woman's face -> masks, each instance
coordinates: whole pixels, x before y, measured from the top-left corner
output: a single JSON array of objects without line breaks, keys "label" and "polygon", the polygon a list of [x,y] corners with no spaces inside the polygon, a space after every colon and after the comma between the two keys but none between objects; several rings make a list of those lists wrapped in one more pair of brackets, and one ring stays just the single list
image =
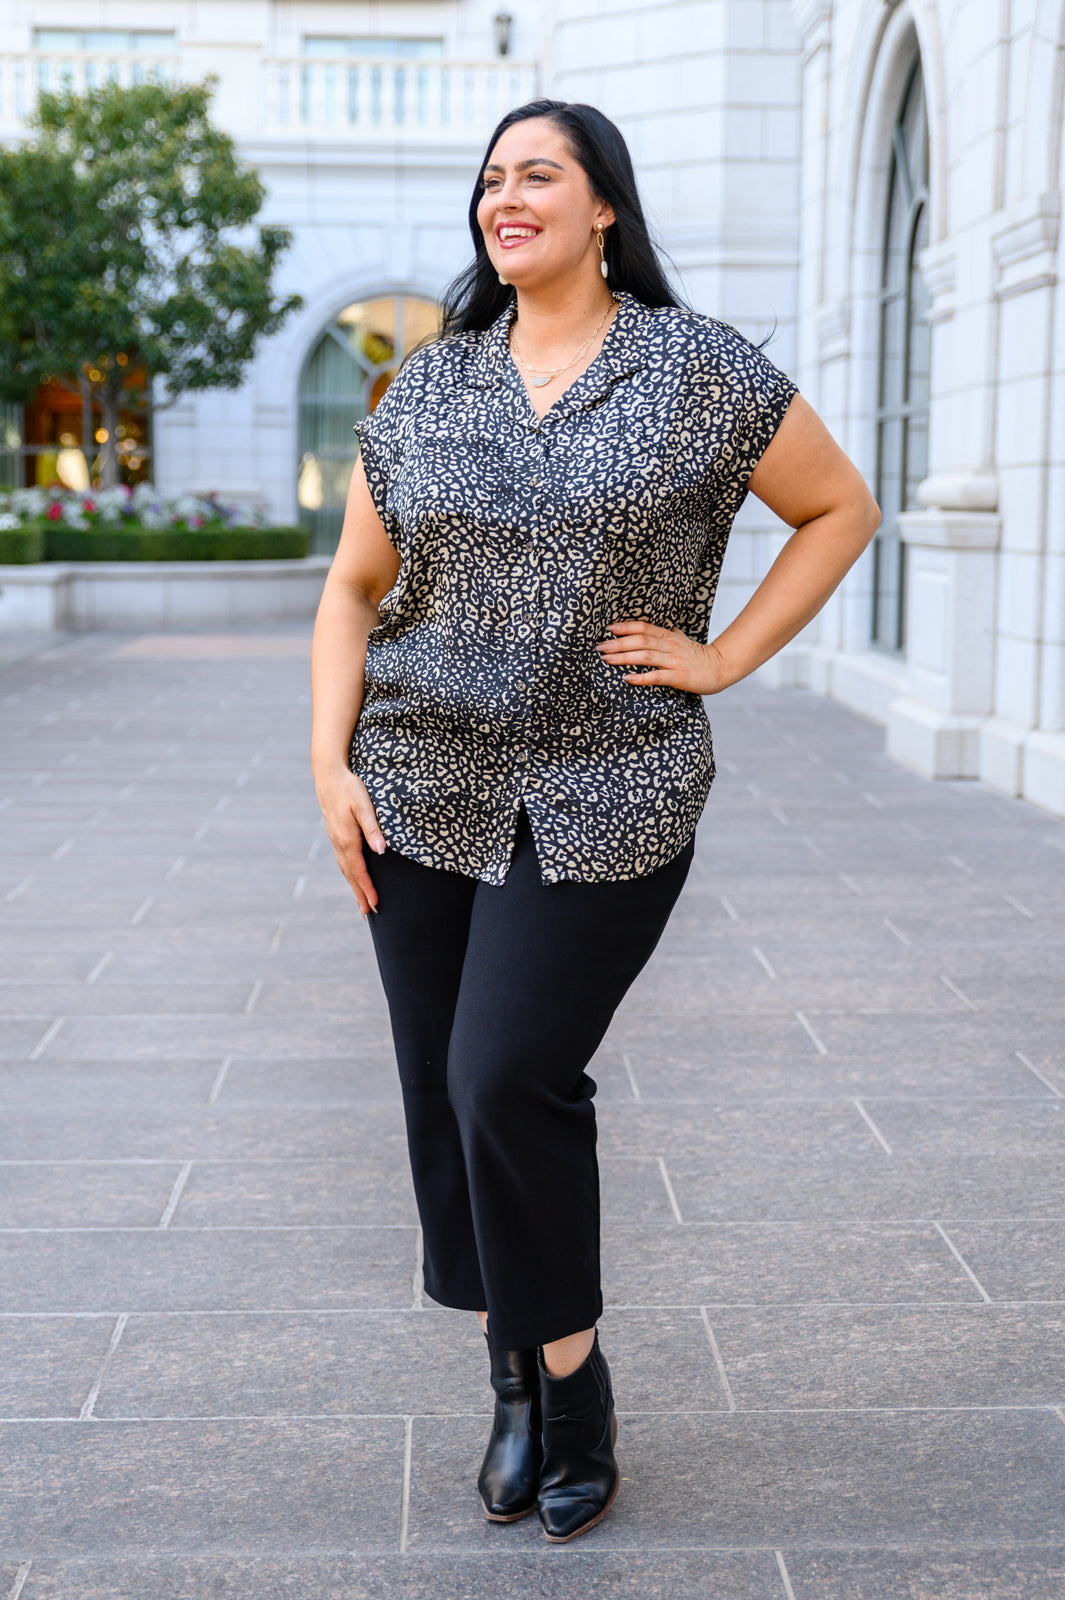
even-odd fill
[{"label": "woman's face", "polygon": [[600,258],[595,233],[597,223],[606,228],[615,221],[613,209],[593,195],[586,175],[560,130],[548,119],[526,119],[507,128],[491,151],[483,175],[484,191],[476,212],[492,265],[517,288],[537,288],[581,274],[598,275]]}]

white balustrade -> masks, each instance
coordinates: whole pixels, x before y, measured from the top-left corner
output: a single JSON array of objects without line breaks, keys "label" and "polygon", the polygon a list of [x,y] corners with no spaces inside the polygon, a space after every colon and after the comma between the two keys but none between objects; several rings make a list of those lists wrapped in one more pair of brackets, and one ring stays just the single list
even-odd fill
[{"label": "white balustrade", "polygon": [[[459,138],[482,139],[508,109],[536,95],[535,65],[508,61],[458,62],[431,59],[261,58],[253,47],[230,62],[216,93],[219,121],[238,137],[305,137],[307,133],[360,140]],[[19,136],[41,93],[69,89],[81,93],[109,82],[121,83],[197,81],[204,75],[203,57],[185,60],[179,51],[165,56],[112,52],[0,53],[0,129],[6,137]],[[260,94],[245,92],[258,69]]]},{"label": "white balustrade", "polygon": [[177,76],[175,55],[151,56],[141,53],[72,51],[17,54],[0,54],[0,125],[5,131],[17,129],[36,108],[39,95],[44,92],[60,93],[70,90],[80,94],[114,81],[125,86],[146,82],[173,82]]},{"label": "white balustrade", "polygon": [[[387,139],[484,138],[507,110],[536,95],[536,68],[528,61],[419,61],[415,59],[263,58],[251,47],[231,60],[217,91],[217,118],[237,138],[319,135],[324,138]],[[182,59],[182,53],[154,56],[108,51],[70,51],[59,53],[0,54],[0,130],[6,138],[18,138],[41,93],[68,90],[83,93],[106,83],[193,82],[205,74],[203,59]],[[251,93],[257,69],[260,94]]]},{"label": "white balustrade", "polygon": [[536,69],[531,63],[461,63],[427,60],[289,58],[263,61],[265,133],[314,131],[326,135],[351,135],[362,138],[451,134],[460,136],[485,135],[508,109],[531,98],[536,92]]}]

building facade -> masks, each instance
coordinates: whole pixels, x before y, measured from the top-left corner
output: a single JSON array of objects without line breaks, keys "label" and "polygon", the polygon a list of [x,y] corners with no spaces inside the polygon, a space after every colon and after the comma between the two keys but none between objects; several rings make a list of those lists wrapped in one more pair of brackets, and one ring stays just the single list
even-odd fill
[{"label": "building facade", "polygon": [[[501,111],[539,92],[599,104],[627,133],[651,219],[691,303],[738,326],[790,372],[874,486],[885,515],[875,543],[819,618],[764,674],[776,684],[808,684],[881,721],[890,753],[928,776],[975,777],[1065,815],[1065,310],[1059,222],[1065,89],[1065,0],[545,0],[499,6],[476,0],[221,0],[209,6],[151,0],[1,0],[0,137],[17,138],[38,84],[149,70],[188,78],[217,73],[216,117],[262,174],[270,195],[263,218],[294,229],[280,287],[303,294],[304,307],[260,354],[242,390],[192,397],[151,418],[150,463],[157,484],[265,500],[275,518],[304,517],[323,549],[334,536],[351,459],[350,420],[380,392],[402,351],[431,324],[433,300],[470,252],[464,212],[483,142]],[[720,627],[740,608],[787,533],[753,498],[733,533],[715,617]]]}]

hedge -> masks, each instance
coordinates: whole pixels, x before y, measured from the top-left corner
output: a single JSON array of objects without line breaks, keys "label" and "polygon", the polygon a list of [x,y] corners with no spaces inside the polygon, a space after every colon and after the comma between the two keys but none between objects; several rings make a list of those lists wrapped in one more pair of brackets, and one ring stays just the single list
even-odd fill
[{"label": "hedge", "polygon": [[44,531],[41,527],[33,524],[26,524],[15,528],[0,530],[0,565],[36,563],[44,559],[45,541]]},{"label": "hedge", "polygon": [[56,562],[139,561],[149,562],[232,560],[298,559],[307,555],[308,530],[298,527],[214,527],[153,529],[130,523],[114,526],[100,526],[79,530],[53,521],[27,525],[27,529],[34,528],[43,538],[43,559]]}]

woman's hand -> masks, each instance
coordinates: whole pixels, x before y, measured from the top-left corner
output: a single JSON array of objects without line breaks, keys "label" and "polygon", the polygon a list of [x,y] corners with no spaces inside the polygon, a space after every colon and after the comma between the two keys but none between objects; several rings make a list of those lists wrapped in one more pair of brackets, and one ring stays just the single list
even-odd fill
[{"label": "woman's hand", "polygon": [[361,779],[344,767],[330,769],[324,774],[315,774],[315,785],[327,832],[340,868],[353,890],[363,917],[376,908],[378,896],[367,870],[363,850],[364,840],[377,855],[384,853],[386,846],[371,799]]},{"label": "woman's hand", "polygon": [[623,667],[648,666],[654,670],[637,673],[624,672],[625,681],[633,685],[665,685],[702,695],[713,694],[728,686],[724,664],[714,643],[702,644],[680,631],[656,626],[640,618],[612,622],[607,638],[595,647],[606,664]]}]

